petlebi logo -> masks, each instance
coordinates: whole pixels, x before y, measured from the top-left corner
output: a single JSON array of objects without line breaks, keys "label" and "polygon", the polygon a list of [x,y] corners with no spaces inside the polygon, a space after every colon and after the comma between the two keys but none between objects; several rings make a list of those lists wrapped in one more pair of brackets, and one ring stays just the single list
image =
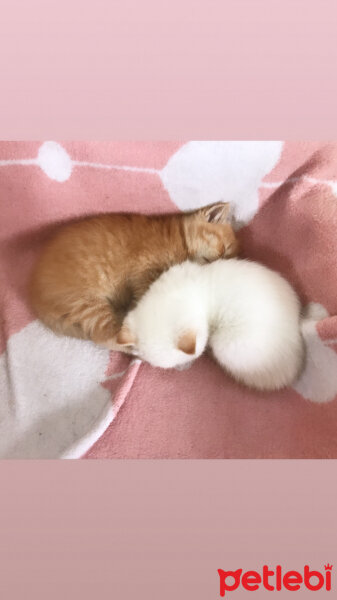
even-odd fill
[{"label": "petlebi logo", "polygon": [[241,587],[248,591],[256,591],[262,588],[269,591],[279,591],[284,590],[293,591],[297,591],[303,588],[312,591],[331,591],[332,581],[332,565],[328,563],[324,567],[324,571],[313,570],[307,564],[301,572],[293,570],[285,571],[279,564],[273,569],[265,564],[260,572],[251,570],[243,573],[243,569],[238,569],[234,571],[226,571],[218,569],[220,581],[220,596],[224,597],[228,595]]}]

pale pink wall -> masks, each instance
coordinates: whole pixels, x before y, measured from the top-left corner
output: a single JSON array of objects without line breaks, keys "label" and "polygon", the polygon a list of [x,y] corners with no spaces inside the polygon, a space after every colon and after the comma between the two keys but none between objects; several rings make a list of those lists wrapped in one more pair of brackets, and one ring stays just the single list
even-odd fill
[{"label": "pale pink wall", "polygon": [[220,139],[302,139],[331,139],[336,132],[335,115],[337,81],[334,75],[337,56],[336,32],[337,4],[334,0],[131,0],[28,0],[8,0],[1,3],[0,34],[0,137],[20,139],[62,138],[73,139]]}]

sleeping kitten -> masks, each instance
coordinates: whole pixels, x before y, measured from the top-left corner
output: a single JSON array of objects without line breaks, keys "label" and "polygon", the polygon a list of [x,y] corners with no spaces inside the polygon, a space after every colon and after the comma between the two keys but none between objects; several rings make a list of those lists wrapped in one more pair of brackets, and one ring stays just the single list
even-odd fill
[{"label": "sleeping kitten", "polygon": [[155,281],[136,307],[128,315],[116,339],[122,350],[131,352],[155,366],[166,368],[181,366],[200,356],[208,344],[217,361],[236,379],[250,387],[261,390],[277,390],[291,384],[299,374],[303,361],[304,350],[300,329],[300,303],[293,289],[281,275],[259,264],[243,260],[232,259],[226,261],[222,260],[203,266],[187,262],[173,267]]},{"label": "sleeping kitten", "polygon": [[158,216],[148,216],[128,214],[111,214],[92,217],[64,226],[47,244],[34,270],[30,284],[30,294],[32,306],[40,320],[56,333],[90,340],[108,347],[113,347],[111,341],[119,330],[125,316],[156,278],[170,266],[188,259],[201,262],[214,260],[222,256],[236,256],[238,247],[236,236],[227,220],[229,208],[227,203],[217,203],[190,213]]}]

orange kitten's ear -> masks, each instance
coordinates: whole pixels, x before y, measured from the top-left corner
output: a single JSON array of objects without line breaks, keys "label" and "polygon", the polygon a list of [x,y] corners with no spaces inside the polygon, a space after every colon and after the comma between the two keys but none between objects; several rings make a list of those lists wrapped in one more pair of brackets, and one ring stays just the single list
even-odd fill
[{"label": "orange kitten's ear", "polygon": [[183,352],[187,354],[192,355],[195,353],[196,347],[196,334],[192,331],[187,331],[180,336],[177,343],[177,348]]},{"label": "orange kitten's ear", "polygon": [[214,223],[228,223],[229,219],[229,215],[230,207],[229,203],[219,202],[220,203],[215,203],[207,206],[200,209],[199,213],[207,222]]},{"label": "orange kitten's ear", "polygon": [[127,325],[123,325],[116,337],[116,340],[119,345],[128,346],[133,346],[135,345],[137,340],[136,339],[135,335],[131,332]]}]

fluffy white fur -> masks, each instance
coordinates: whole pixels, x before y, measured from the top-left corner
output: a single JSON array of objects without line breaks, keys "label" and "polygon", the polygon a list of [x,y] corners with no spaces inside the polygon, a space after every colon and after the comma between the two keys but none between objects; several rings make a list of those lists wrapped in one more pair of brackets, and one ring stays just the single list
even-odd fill
[{"label": "fluffy white fur", "polygon": [[[165,368],[181,366],[200,356],[208,344],[219,363],[238,380],[253,388],[267,390],[279,389],[292,383],[299,373],[303,360],[303,345],[300,329],[300,305],[297,295],[287,281],[277,273],[257,263],[236,259],[222,260],[202,266],[187,261],[168,270],[155,281],[134,310],[129,313],[123,325],[124,343],[127,348],[154,366]],[[181,336],[186,333],[195,339],[195,348],[187,353],[178,348]]]}]

